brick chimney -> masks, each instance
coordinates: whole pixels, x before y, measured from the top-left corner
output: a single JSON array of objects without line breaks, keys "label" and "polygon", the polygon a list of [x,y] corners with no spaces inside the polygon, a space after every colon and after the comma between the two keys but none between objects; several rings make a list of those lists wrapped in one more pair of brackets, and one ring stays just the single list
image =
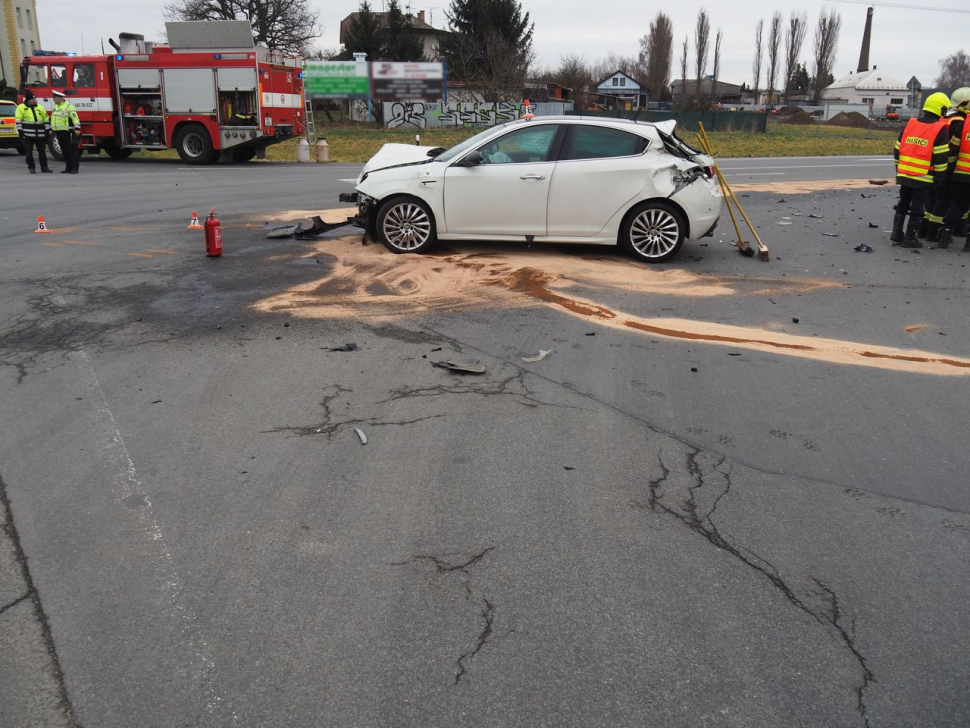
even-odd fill
[{"label": "brick chimney", "polygon": [[862,45],[860,53],[859,63],[857,71],[861,73],[869,70],[870,54],[870,45],[872,29],[873,7],[869,7],[867,11],[867,16]]},{"label": "brick chimney", "polygon": [[425,12],[424,10],[420,10],[417,14],[417,18],[420,23],[425,23]]}]

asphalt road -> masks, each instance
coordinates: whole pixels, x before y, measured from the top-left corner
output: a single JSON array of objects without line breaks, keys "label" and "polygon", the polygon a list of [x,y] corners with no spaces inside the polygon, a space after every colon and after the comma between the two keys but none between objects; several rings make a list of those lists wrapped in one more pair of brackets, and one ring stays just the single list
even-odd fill
[{"label": "asphalt road", "polygon": [[[966,435],[970,341],[966,254],[959,249],[906,252],[888,245],[893,186],[800,193],[748,192],[742,200],[772,251],[770,264],[736,255],[726,219],[712,239],[687,245],[675,263],[647,268],[600,248],[450,245],[416,261],[333,233],[314,243],[265,240],[259,222],[269,214],[333,208],[357,166],[254,165],[187,169],[175,162],[84,160],[80,176],[26,176],[19,157],[0,155],[0,699],[2,726],[702,726],[966,726],[970,720],[970,633],[966,618],[970,526]],[[758,182],[888,176],[887,164],[867,158],[821,172],[813,160],[723,160],[726,171]],[[225,255],[207,260],[200,233],[185,230],[187,213],[215,206],[225,226]],[[488,373],[462,376],[428,362],[461,356],[481,360]],[[547,276],[546,289],[500,286],[508,272]],[[37,214],[44,214],[54,235],[33,234]],[[329,351],[352,341],[359,351]]]}]

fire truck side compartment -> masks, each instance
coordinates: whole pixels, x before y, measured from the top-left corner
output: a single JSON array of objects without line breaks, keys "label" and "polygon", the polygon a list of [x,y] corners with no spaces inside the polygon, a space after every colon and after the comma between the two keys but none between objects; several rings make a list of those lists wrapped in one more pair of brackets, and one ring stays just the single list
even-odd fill
[{"label": "fire truck side compartment", "polygon": [[213,68],[168,68],[163,70],[166,112],[175,114],[186,113],[208,115],[215,114],[217,109]]}]

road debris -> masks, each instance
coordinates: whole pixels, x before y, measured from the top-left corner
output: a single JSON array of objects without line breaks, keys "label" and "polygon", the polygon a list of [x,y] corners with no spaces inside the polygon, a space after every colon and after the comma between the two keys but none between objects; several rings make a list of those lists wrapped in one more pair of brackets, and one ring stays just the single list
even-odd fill
[{"label": "road debris", "polygon": [[798,324],[799,322],[799,318],[793,317],[792,320],[793,323]]},{"label": "road debris", "polygon": [[880,186],[886,185],[890,182],[887,180],[875,180],[869,179],[869,183],[873,185]]},{"label": "road debris", "polygon": [[533,363],[541,361],[547,357],[551,353],[551,350],[541,350],[540,348],[539,354],[535,356],[529,357],[522,357],[522,361],[529,363]]},{"label": "road debris", "polygon": [[693,373],[697,373],[698,372],[698,368],[694,367],[691,367],[690,371]]},{"label": "road debris", "polygon": [[878,229],[879,227],[879,226],[870,222],[868,225],[869,229]]},{"label": "road debris", "polygon": [[872,252],[873,248],[865,243],[862,243],[852,249],[856,251],[867,253]]},{"label": "road debris", "polygon": [[354,342],[350,342],[336,347],[332,347],[328,349],[331,352],[354,352],[360,350],[358,345]]},{"label": "road debris", "polygon": [[808,218],[815,219],[824,219],[824,216],[820,215],[813,214],[809,214]]},{"label": "road debris", "polygon": [[823,236],[837,238],[841,236],[837,233],[827,233],[823,232],[822,234]]},{"label": "road debris", "polygon": [[475,360],[469,360],[452,360],[432,361],[431,363],[433,366],[461,373],[478,374],[484,374],[486,371],[485,367]]},{"label": "road debris", "polygon": [[299,223],[293,224],[289,223],[271,222],[264,222],[264,229],[265,237],[270,239],[291,237],[295,234],[300,226]]},{"label": "road debris", "polygon": [[362,445],[365,445],[369,442],[364,432],[360,428],[355,428],[355,431],[358,436],[360,440]]}]

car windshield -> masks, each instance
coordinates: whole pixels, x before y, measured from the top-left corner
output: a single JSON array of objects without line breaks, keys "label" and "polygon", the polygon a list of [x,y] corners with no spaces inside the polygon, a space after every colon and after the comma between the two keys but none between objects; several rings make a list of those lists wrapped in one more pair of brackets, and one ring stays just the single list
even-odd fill
[{"label": "car windshield", "polygon": [[436,157],[433,161],[446,162],[451,161],[479,143],[495,132],[498,127],[490,127],[458,144]]},{"label": "car windshield", "polygon": [[16,109],[16,104],[9,102],[4,101],[0,101],[0,116],[14,116]]}]

